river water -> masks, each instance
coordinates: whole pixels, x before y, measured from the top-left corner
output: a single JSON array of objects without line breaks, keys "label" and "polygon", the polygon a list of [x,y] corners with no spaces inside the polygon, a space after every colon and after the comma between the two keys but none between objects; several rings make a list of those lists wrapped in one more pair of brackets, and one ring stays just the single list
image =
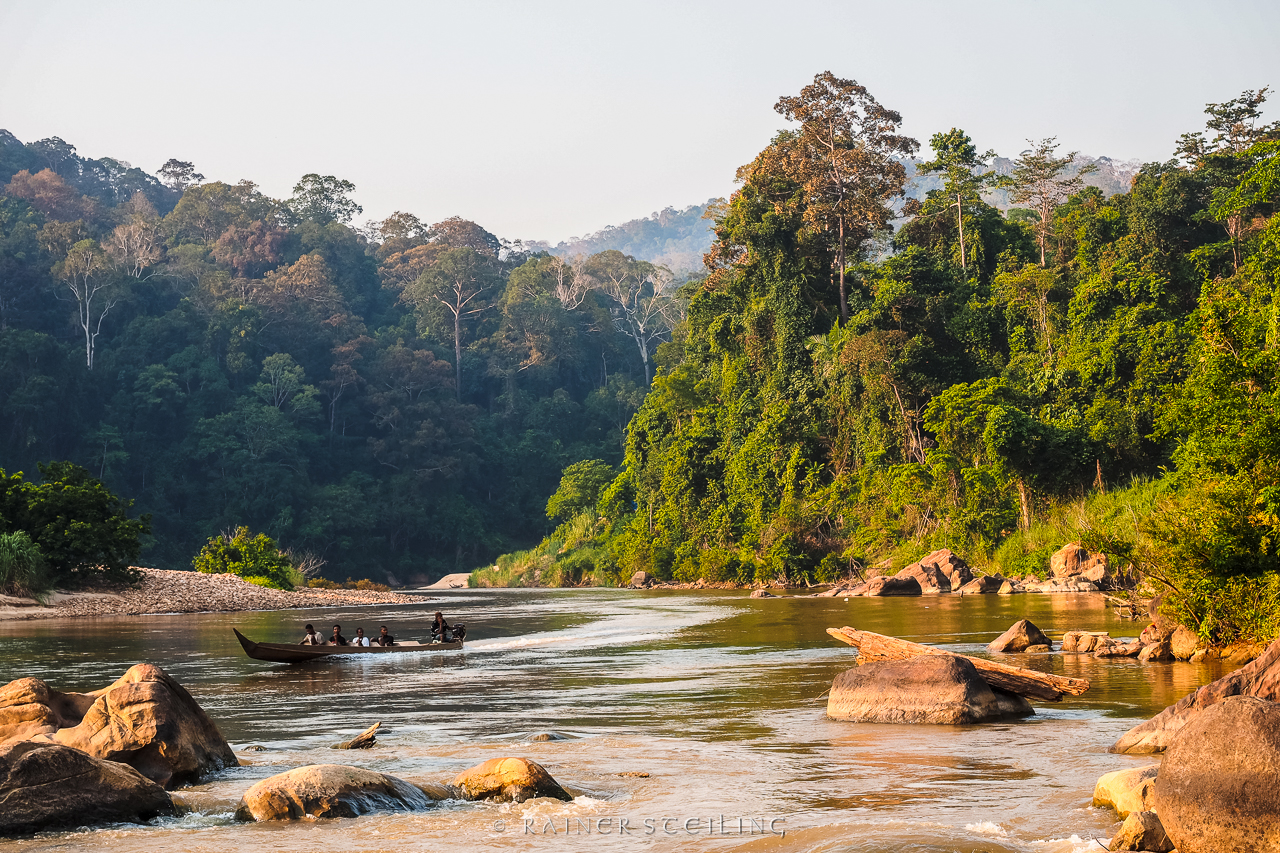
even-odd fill
[{"label": "river water", "polygon": [[[853,665],[854,651],[826,636],[825,627],[847,625],[975,654],[1014,621],[1027,617],[1057,640],[1066,629],[1109,630],[1113,636],[1134,636],[1141,626],[1115,617],[1097,595],[931,596],[911,598],[749,599],[742,591],[629,591],[623,590],[458,590],[415,606],[110,618],[0,623],[0,682],[33,675],[66,690],[100,689],[140,660],[158,664],[183,683],[214,719],[245,763],[181,794],[194,810],[180,818],[0,841],[3,851],[188,851],[192,853],[327,851],[637,850],[976,853],[1097,851],[1119,825],[1112,812],[1090,806],[1093,784],[1104,772],[1150,762],[1105,751],[1123,731],[1223,672],[1212,664],[1149,664],[1072,655],[1008,656],[1009,661],[1093,681],[1087,695],[1042,704],[1027,721],[968,727],[865,725],[826,720],[824,695],[837,673]],[[427,812],[293,823],[241,824],[231,817],[241,793],[259,779],[310,763],[350,763],[415,781],[446,783],[468,766],[508,754],[536,760],[576,796],[572,804],[541,799],[518,805],[445,801]],[[468,643],[462,652],[370,656],[290,667],[248,660],[231,635],[233,626],[257,641],[296,642],[308,621],[326,633],[334,622],[374,634],[382,623],[400,638],[423,637],[436,608],[468,626]],[[336,752],[329,748],[379,720],[385,725],[374,750]]]}]

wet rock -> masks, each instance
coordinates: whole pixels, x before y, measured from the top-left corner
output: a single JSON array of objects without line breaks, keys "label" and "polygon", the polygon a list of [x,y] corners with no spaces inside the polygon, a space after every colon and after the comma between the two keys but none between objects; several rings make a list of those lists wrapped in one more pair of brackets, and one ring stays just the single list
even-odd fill
[{"label": "wet rock", "polygon": [[1136,641],[1128,643],[1121,643],[1112,641],[1104,646],[1099,648],[1094,651],[1094,656],[1098,658],[1121,657],[1135,657],[1139,655],[1142,649],[1142,645]]},{"label": "wet rock", "polygon": [[239,764],[234,753],[213,722],[185,689],[161,669],[149,664],[139,664],[131,668],[117,681],[104,689],[88,694],[94,700],[78,724],[36,737],[81,750],[94,757],[129,764],[148,778],[168,788],[194,781],[212,772]]},{"label": "wet rock", "polygon": [[1113,808],[1122,819],[1133,813],[1147,810],[1152,807],[1151,795],[1154,782],[1160,769],[1159,763],[1142,767],[1122,769],[1105,774],[1097,781],[1093,795],[1093,805]]},{"label": "wet rock", "polygon": [[1139,662],[1162,662],[1174,660],[1169,641],[1170,640],[1166,639],[1159,642],[1143,646],[1138,655]]},{"label": "wet rock", "polygon": [[1025,652],[1034,654],[1051,652],[1052,648],[1051,644],[1037,644],[1028,647]]},{"label": "wet rock", "polygon": [[1100,588],[1095,584],[1086,580],[1068,579],[1064,580],[1050,580],[1027,585],[1027,591],[1041,593],[1066,593],[1097,592]]},{"label": "wet rock", "polygon": [[1001,595],[1017,594],[1025,592],[1020,586],[1015,584],[1012,580],[1006,579],[1001,585],[997,593]]},{"label": "wet rock", "polygon": [[329,764],[306,766],[262,780],[247,790],[237,808],[236,819],[248,821],[297,820],[309,816],[319,818],[355,817],[377,811],[416,811],[428,808],[434,800],[421,787],[397,778],[365,769]]},{"label": "wet rock", "polygon": [[959,588],[960,594],[993,594],[998,592],[1004,582],[1004,578],[998,575],[988,575],[975,578]]},{"label": "wet rock", "polygon": [[1050,557],[1050,576],[1055,579],[1069,579],[1082,578],[1094,583],[1104,582],[1108,576],[1108,561],[1106,555],[1101,553],[1090,553],[1078,541],[1066,545]]},{"label": "wet rock", "polygon": [[1178,625],[1169,639],[1169,646],[1173,659],[1182,661],[1189,660],[1195,652],[1200,644],[1199,636],[1193,631],[1182,625]]},{"label": "wet rock", "polygon": [[756,589],[751,592],[750,597],[754,599],[771,598],[776,597],[765,589]]},{"label": "wet rock", "polygon": [[881,575],[870,580],[862,594],[869,597],[890,596],[917,596],[922,595],[922,589],[919,583],[914,577],[886,576]]},{"label": "wet rock", "polygon": [[1028,620],[1022,619],[1015,623],[995,640],[988,644],[987,648],[993,652],[1015,653],[1025,651],[1030,647],[1042,645],[1048,647],[1052,647],[1052,641],[1036,626]]},{"label": "wet rock", "polygon": [[1150,720],[1130,730],[1109,749],[1116,753],[1146,753],[1161,752],[1167,748],[1178,731],[1203,710],[1231,696],[1251,696],[1270,701],[1280,701],[1280,640],[1277,640],[1256,660],[1188,695]]},{"label": "wet rock", "polygon": [[527,742],[544,742],[563,741],[576,739],[576,736],[553,731],[542,732],[531,734],[524,738]]},{"label": "wet rock", "polygon": [[540,764],[523,758],[509,757],[492,759],[459,774],[452,783],[468,800],[488,800],[520,802],[538,797],[550,797],[568,802],[573,799]]},{"label": "wet rock", "polygon": [[827,714],[829,718],[854,722],[884,723],[959,724],[979,723],[1032,714],[1032,707],[1021,697],[992,689],[967,659],[949,655],[923,655],[909,660],[868,663],[838,674],[829,695]]},{"label": "wet rock", "polygon": [[365,749],[372,748],[376,743],[376,734],[381,726],[382,722],[377,722],[351,740],[337,744],[332,748],[339,749]]},{"label": "wet rock", "polygon": [[630,588],[643,588],[656,582],[656,578],[652,575],[645,571],[638,571],[633,574],[629,584]]},{"label": "wet rock", "polygon": [[1169,837],[1180,853],[1232,853],[1236,851],[1280,851],[1280,721],[1280,705],[1257,697],[1233,696],[1223,699],[1189,720],[1171,741],[1153,790],[1154,806]]},{"label": "wet rock", "polygon": [[639,778],[650,778],[650,773],[642,771],[629,771],[616,774],[614,774],[620,777]]},{"label": "wet rock", "polygon": [[174,815],[175,808],[168,794],[158,785],[126,765],[94,758],[76,749],[53,744],[24,741],[0,747],[0,836],[32,832],[48,828],[84,826],[112,822],[140,822],[162,815]]},{"label": "wet rock", "polygon": [[1112,851],[1145,851],[1145,853],[1171,853],[1175,849],[1155,812],[1149,811],[1132,812],[1125,820],[1121,828],[1112,839],[1108,849]]}]

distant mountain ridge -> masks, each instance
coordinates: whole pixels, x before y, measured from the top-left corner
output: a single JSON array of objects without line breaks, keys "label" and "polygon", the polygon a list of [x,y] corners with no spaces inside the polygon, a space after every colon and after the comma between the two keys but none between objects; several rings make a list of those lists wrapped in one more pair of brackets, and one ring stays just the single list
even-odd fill
[{"label": "distant mountain ridge", "polygon": [[[679,209],[668,207],[649,216],[606,227],[584,237],[573,237],[554,245],[544,241],[528,243],[529,247],[559,256],[591,255],[605,250],[614,249],[643,260],[664,265],[679,275],[702,270],[702,257],[709,249],[713,239],[713,221],[704,217],[708,208],[720,199],[710,199],[702,204]],[[1098,170],[1084,177],[1084,184],[1100,188],[1106,196],[1128,191],[1132,181],[1144,164],[1138,160],[1117,160],[1107,157],[1079,156],[1068,175],[1093,162]],[[941,186],[940,176],[916,174],[919,160],[909,161],[907,197],[923,198],[928,192]],[[1007,190],[996,190],[984,196],[987,202],[1002,210],[1011,209]],[[1006,175],[1012,172],[1015,160],[997,156],[990,166],[997,174]]]}]

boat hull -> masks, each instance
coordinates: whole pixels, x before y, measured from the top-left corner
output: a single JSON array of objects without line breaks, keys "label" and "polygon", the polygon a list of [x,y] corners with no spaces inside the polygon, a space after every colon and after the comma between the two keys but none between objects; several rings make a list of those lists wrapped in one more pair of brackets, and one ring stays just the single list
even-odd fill
[{"label": "boat hull", "polygon": [[387,647],[377,646],[364,647],[350,646],[317,646],[253,642],[233,627],[233,632],[248,657],[252,659],[270,662],[292,664],[327,658],[384,654],[450,651],[463,649],[463,642],[431,643],[406,642]]}]

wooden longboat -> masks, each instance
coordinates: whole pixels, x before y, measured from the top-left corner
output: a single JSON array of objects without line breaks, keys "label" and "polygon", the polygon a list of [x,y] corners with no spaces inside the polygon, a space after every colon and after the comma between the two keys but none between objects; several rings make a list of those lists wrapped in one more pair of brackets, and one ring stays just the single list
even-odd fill
[{"label": "wooden longboat", "polygon": [[280,663],[298,663],[330,657],[419,652],[433,652],[459,650],[463,648],[463,641],[422,643],[414,641],[403,641],[387,647],[377,646],[362,647],[352,646],[319,646],[295,644],[263,643],[254,642],[233,628],[236,637],[249,659]]}]

